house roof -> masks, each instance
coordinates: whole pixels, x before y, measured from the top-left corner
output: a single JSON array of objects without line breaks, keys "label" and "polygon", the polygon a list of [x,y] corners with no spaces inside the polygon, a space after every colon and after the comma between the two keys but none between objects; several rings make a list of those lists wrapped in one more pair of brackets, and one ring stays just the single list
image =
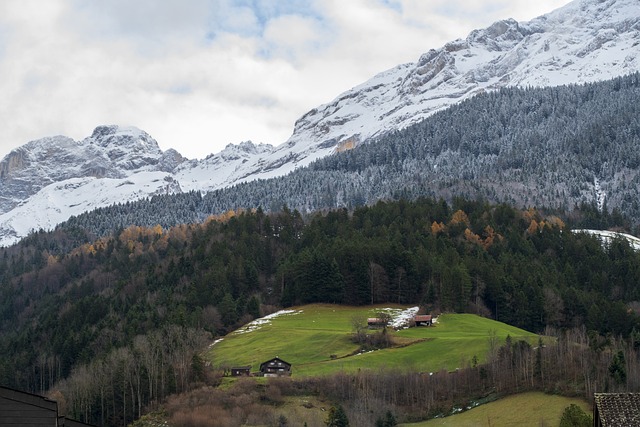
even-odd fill
[{"label": "house roof", "polygon": [[260,364],[260,370],[262,371],[265,366],[268,365],[276,365],[279,363],[281,363],[291,368],[291,364],[278,357],[274,358],[266,361]]},{"label": "house roof", "polygon": [[605,427],[618,426],[625,426],[640,425],[640,393],[594,393],[595,408],[595,412],[599,418],[601,426]]},{"label": "house roof", "polygon": [[[26,392],[15,390],[0,385],[0,425],[5,426],[16,425],[14,426],[33,425],[47,425],[47,421],[57,420],[57,425],[61,427],[85,427],[91,425],[63,417],[58,417],[58,411],[57,402],[42,396]],[[55,421],[50,424],[55,426]]]},{"label": "house roof", "polygon": [[49,410],[57,413],[57,403],[54,401],[41,396],[8,388],[0,385],[0,397],[12,401],[19,402]]}]

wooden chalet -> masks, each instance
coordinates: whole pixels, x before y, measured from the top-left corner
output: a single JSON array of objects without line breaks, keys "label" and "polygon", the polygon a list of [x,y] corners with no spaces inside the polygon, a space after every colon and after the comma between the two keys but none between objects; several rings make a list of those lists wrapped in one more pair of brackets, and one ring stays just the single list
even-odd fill
[{"label": "wooden chalet", "polygon": [[260,366],[260,371],[261,375],[266,377],[287,376],[291,376],[291,364],[277,357],[264,362]]},{"label": "wooden chalet", "polygon": [[85,427],[90,425],[84,423],[58,416],[58,407],[57,402],[41,396],[33,394],[15,390],[0,386],[0,426],[5,427],[41,426],[60,427]]},{"label": "wooden chalet", "polygon": [[420,326],[424,325],[427,326],[431,326],[433,323],[432,315],[416,315],[412,318],[416,326]]},{"label": "wooden chalet", "polygon": [[240,367],[232,367],[231,370],[231,376],[235,377],[242,376],[250,376],[251,374],[251,366],[242,366]]},{"label": "wooden chalet", "polygon": [[596,427],[633,426],[640,426],[640,393],[594,393],[593,425]]}]

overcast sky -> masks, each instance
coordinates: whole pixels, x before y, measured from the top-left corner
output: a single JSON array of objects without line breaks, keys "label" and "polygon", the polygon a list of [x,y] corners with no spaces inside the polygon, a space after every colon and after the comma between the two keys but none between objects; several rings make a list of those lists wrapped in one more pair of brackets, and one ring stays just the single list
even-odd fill
[{"label": "overcast sky", "polygon": [[295,120],[312,108],[332,100],[342,92],[397,64],[415,62],[422,53],[504,18],[526,21],[567,4],[567,0],[64,0],[0,0],[0,158],[27,141],[61,134],[79,140],[89,135],[98,124],[115,124],[140,127],[154,137],[163,149],[174,148],[189,158],[200,158],[223,149],[225,145],[248,140],[279,145],[291,135]]}]

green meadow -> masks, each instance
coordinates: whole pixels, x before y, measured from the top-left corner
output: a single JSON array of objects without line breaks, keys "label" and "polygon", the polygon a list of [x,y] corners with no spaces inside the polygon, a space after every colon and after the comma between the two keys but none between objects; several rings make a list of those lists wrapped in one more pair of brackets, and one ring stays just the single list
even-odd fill
[{"label": "green meadow", "polygon": [[531,392],[507,396],[493,402],[487,403],[458,414],[442,418],[438,418],[418,423],[400,424],[404,427],[432,427],[441,426],[474,427],[508,426],[519,427],[555,426],[559,425],[562,414],[566,407],[573,403],[579,406],[589,415],[592,411],[588,403],[579,399],[547,394],[539,392]]},{"label": "green meadow", "polygon": [[294,313],[280,315],[257,327],[245,326],[229,334],[210,348],[206,356],[214,366],[251,366],[253,371],[258,371],[260,363],[277,356],[292,364],[293,376],[311,376],[329,374],[341,371],[352,372],[361,369],[397,369],[430,372],[462,368],[470,364],[475,355],[479,363],[486,359],[492,337],[499,344],[503,344],[509,334],[514,341],[524,339],[533,344],[537,343],[537,335],[505,324],[471,314],[446,314],[439,316],[434,326],[412,328],[395,331],[389,331],[397,345],[391,348],[358,354],[359,346],[351,341],[353,319],[357,317],[364,319],[375,316],[378,310],[387,307],[399,310],[409,308],[404,306],[350,307],[334,305],[316,304],[290,308]]}]

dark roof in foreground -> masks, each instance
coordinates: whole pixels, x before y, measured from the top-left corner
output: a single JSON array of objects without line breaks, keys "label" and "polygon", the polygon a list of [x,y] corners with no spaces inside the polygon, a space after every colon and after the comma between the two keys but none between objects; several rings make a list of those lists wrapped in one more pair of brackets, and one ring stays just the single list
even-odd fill
[{"label": "dark roof in foreground", "polygon": [[58,416],[58,407],[57,402],[42,396],[27,392],[11,389],[0,385],[0,427],[7,427],[43,426],[60,427],[87,427],[91,425],[64,417]]},{"label": "dark roof in foreground", "polygon": [[595,404],[594,413],[599,419],[600,425],[604,427],[631,426],[640,426],[640,393],[595,393],[594,398]]}]

